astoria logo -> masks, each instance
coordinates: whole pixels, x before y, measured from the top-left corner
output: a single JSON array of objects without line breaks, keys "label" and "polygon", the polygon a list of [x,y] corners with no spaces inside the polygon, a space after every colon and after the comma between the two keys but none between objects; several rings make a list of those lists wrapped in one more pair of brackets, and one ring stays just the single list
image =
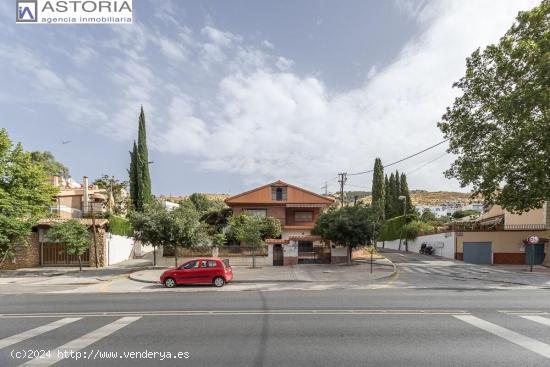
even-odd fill
[{"label": "astoria logo", "polygon": [[16,23],[45,23],[49,24],[54,23],[95,23],[132,23],[132,0],[16,0]]}]

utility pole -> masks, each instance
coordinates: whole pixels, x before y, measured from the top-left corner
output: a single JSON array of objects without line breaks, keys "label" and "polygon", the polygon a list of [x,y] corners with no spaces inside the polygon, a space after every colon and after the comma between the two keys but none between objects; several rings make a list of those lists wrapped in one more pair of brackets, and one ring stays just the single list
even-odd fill
[{"label": "utility pole", "polygon": [[93,201],[89,206],[92,222],[92,234],[94,246],[95,263],[95,267],[98,268],[98,259],[97,246],[96,229],[96,225],[94,212],[93,207]]},{"label": "utility pole", "polygon": [[338,181],[340,185],[340,190],[341,206],[344,207],[344,187],[345,183],[347,180],[347,173],[339,173],[338,176],[339,176],[339,180]]},{"label": "utility pole", "polygon": [[324,187],[323,185],[321,188],[324,189],[324,195],[328,195],[328,182],[325,181]]}]

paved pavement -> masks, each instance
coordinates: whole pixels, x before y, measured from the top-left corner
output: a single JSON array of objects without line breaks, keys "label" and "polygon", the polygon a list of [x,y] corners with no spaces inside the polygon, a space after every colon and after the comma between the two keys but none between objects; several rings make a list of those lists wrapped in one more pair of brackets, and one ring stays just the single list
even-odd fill
[{"label": "paved pavement", "polygon": [[384,250],[383,254],[396,265],[399,278],[393,283],[393,287],[420,287],[429,288],[462,287],[467,288],[488,287],[511,287],[518,286],[550,288],[550,273],[546,267],[537,267],[533,273],[527,272],[527,266],[489,266],[470,264],[458,261],[415,253],[398,252],[391,250]]},{"label": "paved pavement", "polygon": [[[354,366],[548,366],[550,361],[550,292],[545,290],[508,290],[504,291],[429,289],[374,289],[368,290],[336,290],[320,292],[287,291],[277,292],[257,292],[199,293],[187,298],[178,292],[152,296],[141,294],[46,295],[23,295],[0,298],[0,366],[9,367],[22,365],[61,366],[178,366],[187,365],[210,366],[333,366],[337,365]],[[40,360],[34,351],[42,351]]]}]

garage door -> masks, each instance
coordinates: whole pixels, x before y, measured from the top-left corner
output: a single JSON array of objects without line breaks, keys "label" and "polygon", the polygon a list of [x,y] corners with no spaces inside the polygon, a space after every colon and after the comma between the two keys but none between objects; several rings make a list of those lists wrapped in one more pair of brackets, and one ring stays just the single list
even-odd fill
[{"label": "garage door", "polygon": [[539,265],[543,264],[545,255],[544,250],[544,244],[537,244],[533,245],[527,245],[526,247],[525,256],[526,264],[531,264],[531,261],[533,261],[533,265]]},{"label": "garage door", "polygon": [[464,262],[472,263],[477,264],[492,264],[492,242],[465,242],[463,245],[463,258]]}]

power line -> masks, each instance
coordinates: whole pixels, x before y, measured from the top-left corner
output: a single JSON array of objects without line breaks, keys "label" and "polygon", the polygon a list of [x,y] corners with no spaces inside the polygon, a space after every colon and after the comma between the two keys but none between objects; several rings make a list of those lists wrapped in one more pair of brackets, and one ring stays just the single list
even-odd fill
[{"label": "power line", "polygon": [[430,164],[448,155],[448,153],[446,152],[437,157],[417,167],[406,173],[406,175],[410,175]]},{"label": "power line", "polygon": [[[450,139],[446,139],[444,140],[420,151],[410,155],[391,163],[384,165],[383,168],[384,168],[397,164],[414,157],[425,152],[438,146],[448,141]],[[349,173],[346,175],[351,176],[360,175],[373,172],[374,170],[372,169],[370,170],[353,173]]]}]

